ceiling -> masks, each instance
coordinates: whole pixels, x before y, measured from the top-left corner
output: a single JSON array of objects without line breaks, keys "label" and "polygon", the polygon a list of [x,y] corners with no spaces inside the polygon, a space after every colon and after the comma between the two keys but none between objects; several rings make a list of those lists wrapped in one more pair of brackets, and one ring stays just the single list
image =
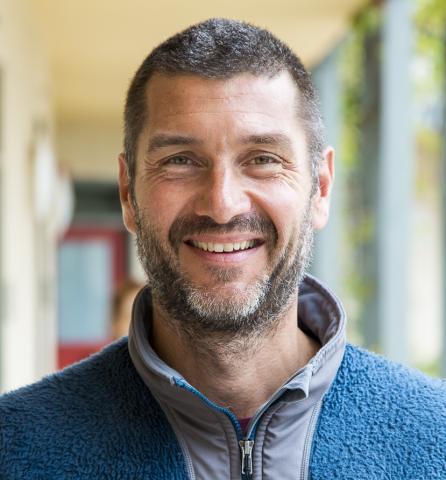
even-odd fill
[{"label": "ceiling", "polygon": [[217,16],[245,20],[268,28],[291,46],[307,65],[314,64],[341,39],[352,17],[366,0],[193,0],[186,1],[172,0],[157,1],[138,0],[29,0],[49,54],[54,105],[57,120],[90,118],[111,119],[120,118],[126,90],[131,77],[138,66],[151,49],[169,36],[193,23],[211,17]]}]

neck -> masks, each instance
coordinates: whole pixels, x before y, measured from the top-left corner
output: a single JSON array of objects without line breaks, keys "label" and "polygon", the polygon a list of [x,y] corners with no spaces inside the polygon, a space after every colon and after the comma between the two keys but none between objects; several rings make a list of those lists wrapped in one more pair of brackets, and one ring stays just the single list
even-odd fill
[{"label": "neck", "polygon": [[283,315],[272,330],[254,338],[233,338],[219,334],[192,342],[173,327],[174,323],[169,320],[161,309],[155,303],[151,342],[152,346],[162,360],[181,374],[192,385],[216,404],[229,408],[240,418],[251,417],[264,402],[298,370],[303,367],[318,350],[319,345],[299,329],[297,323],[297,300]]}]

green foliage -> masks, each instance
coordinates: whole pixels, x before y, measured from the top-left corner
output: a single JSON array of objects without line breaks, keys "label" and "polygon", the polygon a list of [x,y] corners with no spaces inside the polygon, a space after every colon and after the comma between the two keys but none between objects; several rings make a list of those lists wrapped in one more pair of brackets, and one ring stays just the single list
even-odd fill
[{"label": "green foliage", "polygon": [[343,163],[347,169],[354,169],[359,160],[358,150],[359,146],[358,138],[360,130],[362,88],[363,90],[365,82],[364,75],[364,62],[366,54],[364,46],[367,35],[374,33],[379,29],[381,18],[381,11],[376,7],[371,6],[362,11],[356,18],[353,23],[351,33],[344,46],[341,61],[342,81],[344,90],[343,103],[343,115],[344,119],[342,135],[342,141]]},{"label": "green foliage", "polygon": [[420,363],[415,365],[415,368],[422,371],[426,374],[432,377],[441,377],[441,363],[440,359],[436,359],[438,360],[428,363]]},{"label": "green foliage", "polygon": [[415,23],[417,31],[416,53],[422,56],[433,65],[434,73],[432,79],[433,85],[440,89],[444,81],[443,77],[446,65],[445,51],[446,35],[446,4],[445,0],[418,0],[418,9],[415,15]]}]

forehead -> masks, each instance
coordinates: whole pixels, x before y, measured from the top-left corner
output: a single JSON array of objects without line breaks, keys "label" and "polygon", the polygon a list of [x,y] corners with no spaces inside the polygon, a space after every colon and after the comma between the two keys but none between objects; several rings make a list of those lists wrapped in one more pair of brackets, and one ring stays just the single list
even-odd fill
[{"label": "forehead", "polygon": [[256,118],[261,123],[274,123],[292,128],[296,127],[297,117],[296,112],[301,108],[298,90],[289,72],[283,71],[274,77],[260,76],[255,76],[251,74],[240,74],[227,79],[209,79],[193,75],[180,75],[168,76],[156,73],[149,81],[146,92],[148,115],[148,125],[149,129],[160,127],[182,119],[188,122],[198,121],[205,115],[208,122],[230,116],[232,121],[239,119],[248,121]]}]

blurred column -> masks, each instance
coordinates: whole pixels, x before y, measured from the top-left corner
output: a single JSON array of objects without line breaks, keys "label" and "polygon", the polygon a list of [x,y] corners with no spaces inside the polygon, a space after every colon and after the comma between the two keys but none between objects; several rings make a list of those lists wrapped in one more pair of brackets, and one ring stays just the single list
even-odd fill
[{"label": "blurred column", "polygon": [[341,161],[338,152],[340,132],[340,126],[342,125],[341,106],[342,93],[339,75],[339,58],[340,46],[334,49],[317,67],[313,73],[314,80],[320,96],[322,114],[324,119],[327,144],[333,146],[337,153],[335,162],[336,180],[333,188],[329,222],[325,229],[318,233],[316,239],[314,261],[312,272],[337,293],[341,295],[341,255],[340,251],[342,230],[341,226],[343,202],[341,195],[343,191],[341,184],[343,178]]},{"label": "blurred column", "polygon": [[[45,312],[39,309],[41,305],[39,294],[40,276],[36,269],[38,250],[36,240],[36,166],[35,147],[39,144],[38,125],[45,125],[48,139],[52,139],[52,110],[49,83],[50,72],[48,66],[46,52],[38,32],[30,3],[23,0],[0,0],[0,64],[3,96],[0,114],[3,118],[2,129],[2,154],[0,199],[1,207],[1,281],[0,368],[1,380],[0,391],[7,391],[31,382],[50,372],[53,366],[50,357],[55,345],[50,342],[55,330],[55,304],[47,305]],[[40,319],[44,317],[47,323],[40,325]],[[48,261],[44,266],[50,269]]]},{"label": "blurred column", "polygon": [[[441,207],[442,217],[442,264],[442,294],[441,298],[442,304],[443,332],[442,353],[441,376],[446,378],[446,111],[445,113],[445,124],[443,138],[443,142],[445,143],[442,161],[442,179],[441,183],[442,203]],[[446,97],[446,92],[443,93]]]},{"label": "blurred column", "polygon": [[442,302],[443,334],[441,366],[441,376],[446,378],[446,25],[444,25],[443,58],[443,133],[442,138],[443,142],[442,146],[443,150],[442,154],[441,175],[440,185],[441,187],[441,207],[440,207],[442,226],[442,237],[441,241],[442,249],[441,255],[442,261],[442,294],[440,298]]},{"label": "blurred column", "polygon": [[[0,192],[0,351],[3,344],[3,325],[6,312],[5,302],[6,298],[3,264],[3,198]],[[3,163],[4,159],[3,154],[3,142],[4,144],[3,135],[3,97],[4,93],[3,88],[3,71],[0,63],[0,191],[3,191]],[[2,356],[0,353],[0,389],[2,384],[2,374],[3,370],[2,365]]]},{"label": "blurred column", "polygon": [[361,185],[361,214],[365,217],[363,221],[370,230],[363,240],[362,245],[358,250],[357,267],[361,269],[362,279],[364,287],[361,323],[364,345],[373,350],[377,350],[379,343],[378,307],[377,286],[378,282],[377,247],[378,182],[381,108],[381,87],[380,83],[381,67],[381,32],[379,28],[370,31],[365,35],[363,47],[364,51],[362,63],[364,83],[361,94],[361,111],[359,127],[359,181]]},{"label": "blurred column", "polygon": [[387,0],[383,8],[382,55],[381,132],[378,213],[378,293],[379,303],[378,312],[380,329],[380,343],[382,351],[386,356],[401,362],[407,361],[408,353],[407,328],[408,324],[407,306],[408,288],[408,265],[411,203],[413,170],[413,139],[412,130],[410,68],[412,37],[411,9],[413,2],[406,0]]}]

